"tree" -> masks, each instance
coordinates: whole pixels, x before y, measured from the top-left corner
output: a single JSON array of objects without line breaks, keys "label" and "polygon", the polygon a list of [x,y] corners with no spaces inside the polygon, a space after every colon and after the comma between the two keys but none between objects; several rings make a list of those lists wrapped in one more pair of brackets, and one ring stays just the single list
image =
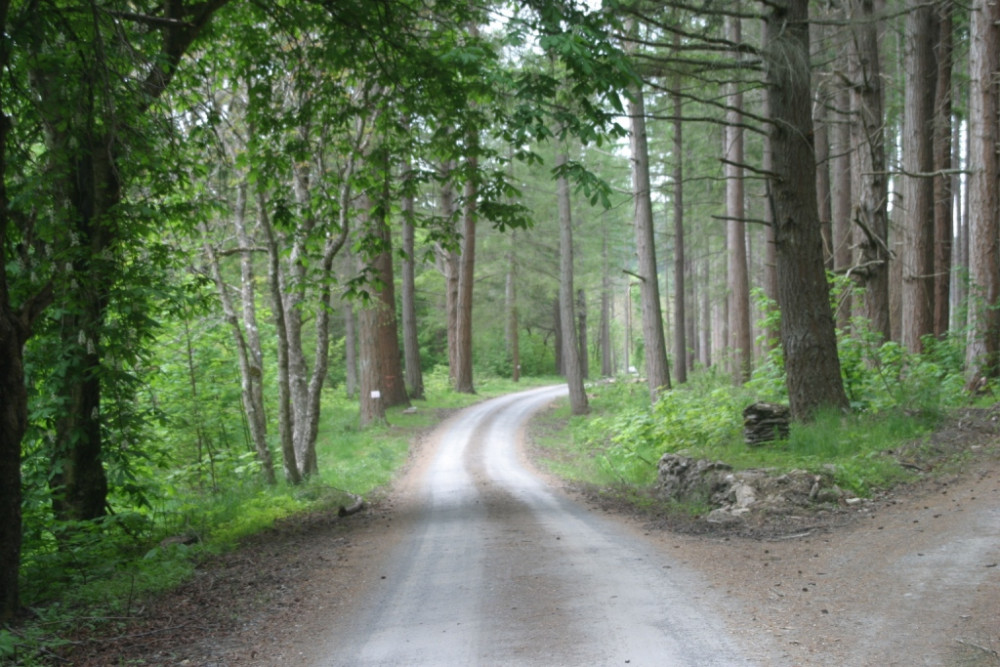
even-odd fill
[{"label": "tree", "polygon": [[645,111],[642,82],[637,80],[629,86],[628,116],[631,124],[630,141],[632,167],[634,206],[634,226],[640,290],[642,324],[647,382],[652,402],[656,401],[660,391],[671,388],[669,369],[661,313],[655,248]]},{"label": "tree", "polygon": [[865,314],[873,331],[881,335],[884,340],[890,340],[889,273],[890,252],[888,242],[888,181],[886,173],[886,153],[884,133],[883,90],[879,51],[878,26],[873,0],[852,0],[850,4],[852,32],[848,53],[848,71],[851,84],[850,106],[855,118],[853,126],[855,151],[852,155],[853,188],[856,194],[856,205],[853,221],[858,226],[860,255],[858,267],[851,272],[865,285]]},{"label": "tree", "polygon": [[[402,305],[403,341],[407,391],[411,398],[420,400],[424,398],[423,377],[421,367],[415,297],[415,221],[414,216],[415,196],[411,188],[403,194],[402,211],[402,238],[403,252],[401,296]],[[408,164],[405,171],[407,179],[413,174]]]},{"label": "tree", "polygon": [[928,176],[933,170],[933,146],[937,68],[934,49],[938,34],[935,8],[918,0],[907,0],[905,63],[906,81],[902,162],[906,175],[903,182],[904,234],[901,260],[903,265],[902,304],[902,343],[912,352],[922,351],[922,337],[933,333],[934,293],[934,180]]},{"label": "tree", "polygon": [[970,388],[979,389],[981,381],[998,376],[998,355],[1000,351],[1000,259],[1000,193],[996,190],[1000,169],[996,147],[1000,138],[998,126],[998,73],[1000,69],[1000,4],[983,0],[974,5],[971,13],[970,36],[969,155],[969,225],[970,251],[969,262],[970,282],[969,329],[966,356],[967,375]]},{"label": "tree", "polygon": [[940,2],[936,9],[939,13],[939,32],[935,48],[937,71],[935,99],[933,151],[934,187],[933,193],[934,209],[934,279],[933,300],[934,306],[933,327],[935,336],[942,338],[948,333],[950,322],[952,266],[953,211],[952,164],[952,110],[953,24],[954,4],[950,1]]},{"label": "tree", "polygon": [[[725,166],[728,265],[727,270],[730,303],[729,310],[730,350],[736,355],[732,362],[733,379],[738,385],[749,379],[752,369],[752,339],[750,322],[749,281],[747,259],[743,170],[744,156],[744,140],[742,126],[743,96],[738,83],[731,83],[730,87],[727,113]],[[726,15],[726,38],[733,46],[739,46],[742,41],[740,19]]]},{"label": "tree", "polygon": [[[672,110],[675,117],[673,124],[673,200],[674,248],[674,364],[676,381],[680,384],[687,382],[688,359],[687,340],[687,314],[685,308],[686,293],[685,284],[685,274],[688,269],[685,258],[684,219],[683,193],[684,189],[683,125],[682,121],[683,103],[681,92],[681,78],[679,74],[673,77],[671,94]],[[678,48],[680,44],[679,36],[674,36],[674,49]]]},{"label": "tree", "polygon": [[561,345],[564,371],[569,389],[571,412],[575,415],[585,414],[589,411],[588,402],[584,386],[574,307],[573,258],[573,241],[572,220],[568,179],[562,169],[567,164],[567,158],[564,152],[560,152],[556,159],[558,208],[559,212],[560,246],[559,311],[562,332]]},{"label": "tree", "polygon": [[781,0],[768,3],[763,52],[770,124],[773,172],[769,179],[774,218],[779,303],[781,308],[781,335],[791,413],[795,419],[809,419],[822,407],[845,409],[849,406],[841,379],[834,327],[824,266],[817,200],[811,109],[811,78],[809,60],[809,21],[807,0]]}]

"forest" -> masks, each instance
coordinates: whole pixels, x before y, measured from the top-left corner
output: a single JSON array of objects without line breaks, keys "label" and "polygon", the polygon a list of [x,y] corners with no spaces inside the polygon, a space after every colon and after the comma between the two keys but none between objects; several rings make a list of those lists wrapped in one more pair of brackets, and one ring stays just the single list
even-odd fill
[{"label": "forest", "polygon": [[[353,447],[431,397],[473,401],[492,382],[566,382],[570,413],[616,448],[624,467],[663,453],[668,444],[738,435],[741,408],[756,399],[786,402],[797,424],[835,415],[917,414],[992,395],[1000,343],[1000,215],[998,193],[1000,6],[983,0],[690,0],[660,3],[622,0],[390,0],[294,1],[0,0],[4,29],[0,65],[0,623],[35,613],[98,574],[110,552],[144,554],[163,537],[189,530],[225,497],[234,512],[255,505],[289,512],[332,493],[352,498],[371,489],[343,481],[384,455]],[[592,414],[597,380],[642,385],[615,414]],[[0,657],[20,639],[0,633]]]}]

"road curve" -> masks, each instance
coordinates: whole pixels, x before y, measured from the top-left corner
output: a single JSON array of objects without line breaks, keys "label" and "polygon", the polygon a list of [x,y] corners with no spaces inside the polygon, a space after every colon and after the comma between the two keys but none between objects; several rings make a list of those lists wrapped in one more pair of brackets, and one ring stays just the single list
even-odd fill
[{"label": "road curve", "polygon": [[531,415],[567,391],[564,386],[524,392],[480,403],[447,421],[436,433],[434,459],[419,475],[412,505],[404,509],[395,529],[402,531],[394,553],[387,556],[360,595],[351,619],[332,619],[332,635],[317,666],[626,665],[635,666],[748,665],[711,609],[714,595],[701,578],[634,533],[553,491],[520,463],[517,444]]}]

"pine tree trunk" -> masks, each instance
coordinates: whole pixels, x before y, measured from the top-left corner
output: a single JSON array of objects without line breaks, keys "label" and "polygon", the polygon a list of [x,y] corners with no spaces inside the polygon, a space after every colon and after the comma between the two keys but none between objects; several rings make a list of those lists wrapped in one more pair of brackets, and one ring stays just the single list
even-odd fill
[{"label": "pine tree trunk", "polygon": [[934,125],[933,169],[935,173],[933,197],[934,205],[934,287],[933,292],[934,314],[934,334],[939,338],[945,337],[949,331],[951,306],[953,217],[952,174],[948,173],[952,167],[952,76],[953,54],[952,39],[954,6],[952,2],[942,2],[934,9],[939,13],[937,46],[935,50],[937,63],[936,98]]},{"label": "pine tree trunk", "polygon": [[889,226],[887,206],[888,188],[883,103],[883,90],[878,43],[879,25],[875,16],[873,0],[851,0],[851,15],[854,36],[849,42],[849,76],[851,80],[851,110],[855,118],[853,125],[855,151],[853,155],[853,182],[857,203],[854,219],[860,254],[858,275],[865,287],[864,313],[873,332],[880,334],[883,340],[891,339],[889,289],[890,277]]},{"label": "pine tree trunk", "polygon": [[517,259],[515,251],[517,246],[517,235],[516,230],[511,230],[510,235],[509,246],[507,256],[507,269],[505,281],[505,344],[507,356],[511,366],[512,380],[517,383],[520,379],[520,361],[518,307],[516,279],[517,273]]},{"label": "pine tree trunk", "polygon": [[419,400],[424,399],[424,390],[420,356],[416,310],[415,287],[415,232],[413,220],[414,212],[414,197],[411,192],[403,196],[402,209],[402,238],[404,257],[402,263],[402,302],[403,342],[406,378],[406,386],[410,397]]},{"label": "pine tree trunk", "polygon": [[813,135],[810,104],[811,96],[809,54],[808,0],[779,0],[769,5],[763,52],[765,60],[767,92],[772,123],[770,133],[775,175],[770,181],[774,209],[779,301],[782,311],[781,332],[791,413],[795,419],[809,419],[822,407],[845,409],[849,406],[842,382],[825,270],[816,196],[815,158],[810,139]]},{"label": "pine tree trunk", "polygon": [[345,301],[342,307],[345,331],[345,391],[347,398],[353,399],[357,394],[359,390],[358,363],[357,334],[357,320],[353,304]]},{"label": "pine tree trunk", "polygon": [[[852,176],[856,171],[852,162],[852,145],[851,134],[853,119],[848,113],[850,106],[850,91],[845,85],[835,85],[833,104],[839,112],[832,120],[830,131],[830,169],[832,268],[839,275],[852,268],[854,263],[852,247],[852,207],[854,198],[859,192],[853,187]],[[837,327],[847,330],[850,322],[853,306],[850,294],[848,290],[837,305],[836,316]]]},{"label": "pine tree trunk", "polygon": [[628,106],[628,114],[631,120],[631,142],[633,189],[635,204],[634,222],[640,281],[640,291],[646,372],[651,400],[655,402],[660,392],[671,388],[660,304],[653,224],[648,152],[642,86],[634,84],[630,88],[630,100]]},{"label": "pine tree trunk", "polygon": [[589,376],[589,361],[588,346],[587,323],[587,313],[585,293],[583,289],[578,289],[576,302],[578,325],[578,332],[579,350],[581,373],[583,380],[587,380]]},{"label": "pine tree trunk", "polygon": [[934,59],[934,47],[938,33],[934,8],[920,0],[907,0],[905,65],[906,79],[902,164],[908,174],[903,181],[903,205],[904,210],[902,260],[903,267],[901,343],[912,352],[922,351],[922,337],[933,333],[934,242],[934,179],[916,175],[933,172],[933,149],[935,96],[937,68]]},{"label": "pine tree trunk", "polygon": [[479,146],[475,136],[470,142],[473,146],[471,155],[467,158],[469,179],[465,184],[463,208],[463,227],[462,250],[459,263],[456,326],[456,355],[455,390],[460,393],[475,393],[473,382],[472,333],[473,295],[476,246],[476,230],[478,186],[474,180],[479,158],[474,155]]},{"label": "pine tree trunk", "polygon": [[[579,344],[577,333],[574,303],[574,259],[572,221],[568,180],[564,174],[557,176],[557,188],[560,240],[560,286],[559,290],[560,318],[562,325],[562,355],[565,375],[569,389],[570,407],[573,415],[582,415],[590,411],[584,386]],[[556,156],[555,167],[557,172],[567,163],[567,156],[561,153]]]},{"label": "pine tree trunk", "polygon": [[385,210],[380,204],[371,222],[373,229],[371,233],[379,238],[383,250],[371,261],[381,287],[374,294],[377,304],[376,310],[379,364],[382,375],[380,386],[382,394],[382,402],[385,408],[410,404],[405,387],[405,377],[401,361],[396,308],[392,245],[390,231],[385,219]]},{"label": "pine tree trunk", "polygon": [[381,396],[382,373],[380,367],[378,336],[378,317],[376,304],[369,304],[358,311],[359,338],[359,378],[360,382],[359,403],[359,421],[361,429],[376,424],[387,424],[385,409]]},{"label": "pine tree trunk", "polygon": [[712,352],[712,313],[710,293],[710,280],[711,276],[710,259],[706,256],[701,259],[700,308],[699,316],[702,324],[699,328],[699,344],[700,350],[699,361],[705,369],[711,367],[713,361]]},{"label": "pine tree trunk", "polygon": [[[683,110],[681,91],[681,78],[679,74],[673,78],[671,96],[674,119],[673,126],[673,187],[674,259],[674,345],[673,353],[676,383],[682,384],[687,381],[688,362],[687,337],[688,326],[685,305],[686,288],[685,281],[686,264],[685,253],[683,191],[683,124],[681,119]],[[680,44],[680,36],[675,34],[673,43],[676,50]]]},{"label": "pine tree trunk", "polygon": [[[728,161],[725,166],[726,184],[728,251],[728,265],[727,272],[730,300],[729,314],[730,348],[733,355],[731,372],[735,383],[739,385],[748,380],[752,370],[753,341],[750,319],[750,306],[745,217],[745,190],[743,177],[744,149],[744,137],[741,125],[743,121],[743,96],[738,84],[732,84],[728,95],[726,156]],[[727,37],[732,44],[742,43],[740,19],[728,15],[725,20]]]},{"label": "pine tree trunk", "polygon": [[969,301],[969,334],[966,352],[967,377],[970,389],[978,389],[981,379],[997,377],[1000,351],[1000,269],[1000,250],[997,245],[1000,234],[1000,197],[997,187],[1000,170],[996,146],[1000,138],[998,127],[998,73],[1000,69],[1000,3],[984,0],[974,4],[971,13],[970,42],[969,157],[969,266],[970,278]]},{"label": "pine tree trunk", "polygon": [[599,334],[600,338],[599,345],[601,353],[601,377],[611,377],[615,374],[612,353],[611,328],[611,309],[612,301],[611,282],[609,272],[608,243],[608,234],[606,226],[602,225],[602,281]]}]

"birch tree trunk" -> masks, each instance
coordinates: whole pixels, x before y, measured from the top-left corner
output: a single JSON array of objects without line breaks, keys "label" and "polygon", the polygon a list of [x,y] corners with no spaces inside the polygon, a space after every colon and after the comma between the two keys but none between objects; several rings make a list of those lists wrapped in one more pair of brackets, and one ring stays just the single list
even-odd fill
[{"label": "birch tree trunk", "polygon": [[227,285],[223,278],[217,253],[209,238],[209,230],[203,222],[201,228],[204,248],[220,300],[225,318],[230,327],[236,348],[241,380],[241,397],[252,441],[262,468],[262,472],[265,482],[272,485],[276,483],[273,460],[267,441],[266,417],[263,398],[263,368],[254,302],[255,294],[255,284],[251,250],[247,244],[249,236],[245,221],[247,186],[245,182],[238,184],[236,204],[234,210],[234,224],[241,257],[241,298],[243,317],[242,329]]}]

